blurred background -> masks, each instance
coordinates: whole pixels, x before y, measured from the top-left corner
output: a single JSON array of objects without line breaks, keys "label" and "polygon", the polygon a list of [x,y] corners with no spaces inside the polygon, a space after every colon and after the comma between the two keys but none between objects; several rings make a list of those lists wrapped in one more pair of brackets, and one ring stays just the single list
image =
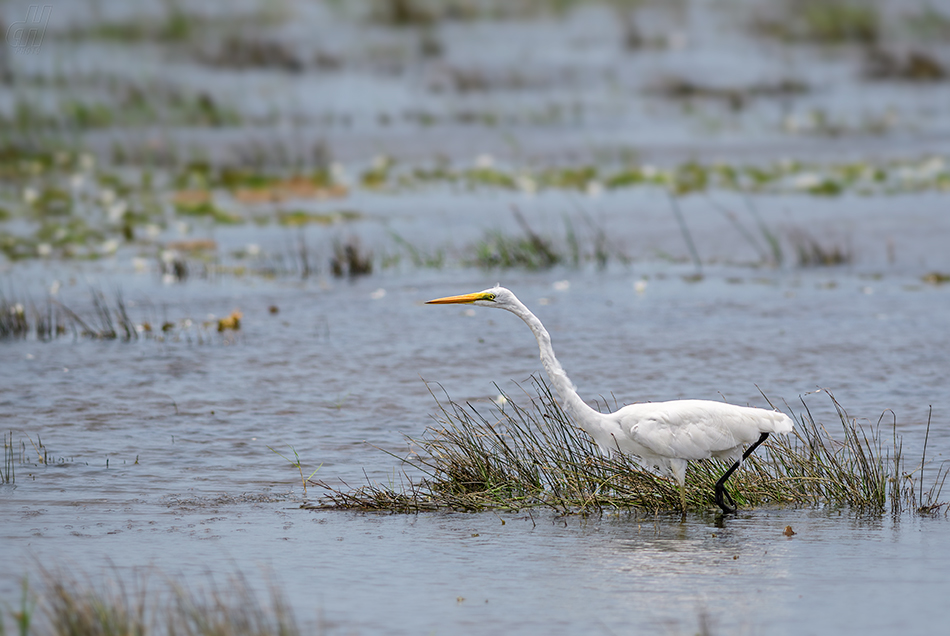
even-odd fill
[{"label": "blurred background", "polygon": [[[432,208],[413,192],[464,188],[483,192],[578,194],[581,207],[606,189],[619,191],[634,203],[643,193],[665,189],[678,196],[720,192],[828,196],[906,191],[944,191],[950,178],[944,160],[948,132],[950,8],[941,2],[818,0],[743,0],[651,2],[644,0],[432,0],[203,2],[97,0],[50,4],[4,1],[0,11],[6,46],[0,50],[2,165],[0,242],[6,262],[39,258],[93,258],[117,253],[156,261],[169,240],[206,237],[211,229],[253,223],[259,228],[337,224],[337,235],[365,234],[381,266],[442,250],[453,262],[479,262],[473,238],[451,241],[431,226],[395,229],[400,238],[376,238],[374,229],[358,230],[359,221],[376,214],[374,194],[391,193],[387,208]],[[847,258],[847,246],[818,241],[800,228],[765,236],[729,202],[726,216],[706,204],[700,216],[717,216],[736,243],[707,256],[769,261]],[[178,252],[213,262],[262,254],[247,232],[214,232],[228,246],[195,241]],[[673,258],[697,258],[675,229],[676,242],[649,242]],[[614,250],[628,259],[654,259],[658,250],[626,240]],[[515,230],[523,228],[503,205],[482,226]],[[286,249],[286,239],[262,239],[265,255]],[[875,254],[893,259],[896,246],[876,245]],[[787,244],[781,258],[769,244],[773,238]],[[329,273],[330,254],[321,254],[318,265]],[[662,215],[670,220],[669,202],[661,196]],[[549,231],[566,234],[560,221]]]}]

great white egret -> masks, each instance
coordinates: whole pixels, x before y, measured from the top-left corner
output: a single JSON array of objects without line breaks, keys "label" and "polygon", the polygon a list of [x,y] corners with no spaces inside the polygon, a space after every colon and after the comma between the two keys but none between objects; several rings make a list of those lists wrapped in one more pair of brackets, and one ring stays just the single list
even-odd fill
[{"label": "great white egret", "polygon": [[[785,434],[793,430],[793,420],[781,412],[708,400],[683,400],[630,404],[612,413],[602,413],[592,408],[581,399],[555,356],[549,334],[539,319],[508,289],[498,286],[480,292],[431,300],[426,304],[466,304],[507,310],[522,319],[535,335],[539,346],[541,362],[562,401],[562,405],[580,427],[589,434],[605,453],[620,451],[634,456],[647,466],[656,466],[672,474],[680,488],[681,504],[685,515],[685,476],[688,460],[698,460],[712,457],[738,460],[721,477],[715,486],[715,501],[725,513],[736,513],[736,504],[725,489],[725,482],[744,460],[772,433]],[[751,444],[745,452],[740,455],[742,447]]]}]

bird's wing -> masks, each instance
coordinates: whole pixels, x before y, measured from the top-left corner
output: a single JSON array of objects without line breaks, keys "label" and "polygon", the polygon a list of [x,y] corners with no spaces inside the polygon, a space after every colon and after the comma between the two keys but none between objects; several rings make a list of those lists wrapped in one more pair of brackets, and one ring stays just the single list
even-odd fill
[{"label": "bird's wing", "polygon": [[633,404],[622,408],[614,414],[624,435],[632,442],[630,452],[636,453],[635,446],[639,446],[660,457],[674,457],[692,460],[712,457],[732,457],[743,446],[757,441],[762,432],[786,433],[792,430],[792,420],[780,412],[704,400],[679,400],[666,402]]}]

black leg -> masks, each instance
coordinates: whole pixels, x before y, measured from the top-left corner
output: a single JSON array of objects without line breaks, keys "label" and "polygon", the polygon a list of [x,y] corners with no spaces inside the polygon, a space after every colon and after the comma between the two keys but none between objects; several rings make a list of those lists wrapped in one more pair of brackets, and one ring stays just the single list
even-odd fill
[{"label": "black leg", "polygon": [[737,512],[737,506],[725,488],[725,483],[733,473],[748,456],[761,444],[768,438],[769,432],[763,432],[758,440],[749,447],[743,454],[741,460],[735,462],[733,466],[726,471],[716,484],[715,489],[715,501],[725,514],[729,514]]}]

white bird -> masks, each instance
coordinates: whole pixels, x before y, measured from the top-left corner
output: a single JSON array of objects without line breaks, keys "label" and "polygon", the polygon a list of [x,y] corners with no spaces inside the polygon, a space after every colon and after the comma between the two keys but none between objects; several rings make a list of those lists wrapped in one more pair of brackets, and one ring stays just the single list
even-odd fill
[{"label": "white bird", "polygon": [[[466,304],[507,310],[522,319],[535,335],[539,346],[542,365],[561,399],[563,406],[580,428],[587,432],[605,453],[620,451],[632,455],[645,465],[659,467],[673,476],[680,488],[681,505],[685,516],[685,477],[688,460],[698,460],[712,457],[737,460],[715,485],[715,501],[725,513],[736,513],[736,504],[725,489],[724,483],[739,466],[771,433],[786,434],[793,430],[793,420],[781,412],[708,400],[679,400],[662,402],[630,404],[612,413],[600,413],[582,400],[555,356],[549,334],[539,319],[508,289],[497,286],[480,292],[431,300],[426,304]],[[745,453],[741,453],[743,445],[751,444]]]}]

